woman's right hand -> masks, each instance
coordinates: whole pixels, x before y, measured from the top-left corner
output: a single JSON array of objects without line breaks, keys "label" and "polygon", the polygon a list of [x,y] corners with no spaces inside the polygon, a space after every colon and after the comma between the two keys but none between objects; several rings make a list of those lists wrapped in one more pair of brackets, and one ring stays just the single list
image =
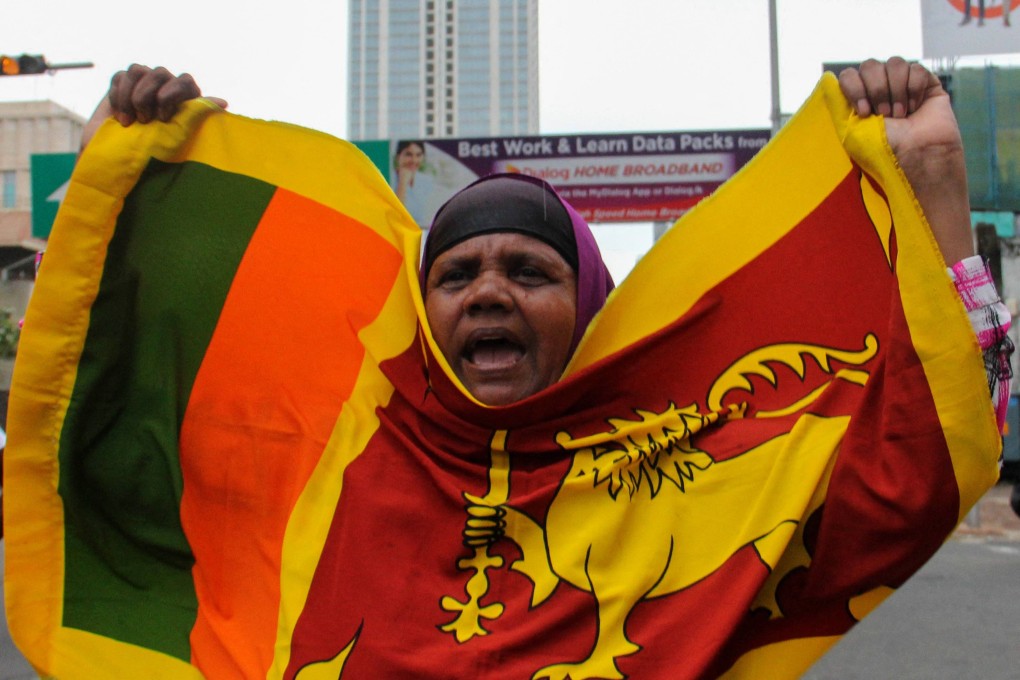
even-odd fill
[{"label": "woman's right hand", "polygon": [[[107,118],[112,117],[126,127],[134,122],[147,123],[156,120],[169,121],[184,102],[202,96],[200,89],[191,74],[174,75],[164,67],[152,68],[134,63],[126,70],[116,73],[112,78],[110,90],[100,103],[83,130],[82,149],[86,146],[98,128]],[[222,108],[228,107],[226,101],[218,98],[209,99]]]}]

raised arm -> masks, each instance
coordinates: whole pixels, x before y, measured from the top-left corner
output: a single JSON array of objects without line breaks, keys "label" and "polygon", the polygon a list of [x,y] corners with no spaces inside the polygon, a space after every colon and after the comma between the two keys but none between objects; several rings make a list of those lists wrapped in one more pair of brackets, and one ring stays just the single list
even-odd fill
[{"label": "raised arm", "polygon": [[894,57],[885,63],[868,59],[857,69],[844,70],[839,77],[842,89],[861,117],[878,113],[884,116],[887,138],[919,201],[967,310],[984,355],[990,390],[1000,429],[1005,421],[1011,376],[1010,356],[1014,348],[1006,333],[1011,323],[1010,315],[1000,299],[987,268],[975,255],[970,219],[970,211],[963,144],[949,97],[936,76],[919,64]]},{"label": "raised arm", "polygon": [[[114,117],[125,127],[135,122],[146,123],[154,120],[167,121],[175,114],[183,102],[202,96],[200,88],[190,74],[174,75],[164,67],[152,68],[134,63],[126,70],[118,72],[112,77],[110,90],[100,102],[84,129],[81,147],[85,147],[101,124],[109,117]],[[218,98],[209,98],[218,105],[226,109],[226,101]]]},{"label": "raised arm", "polygon": [[885,116],[887,138],[925,213],[945,261],[952,264],[975,254],[971,231],[969,198],[962,140],[949,97],[937,77],[920,64],[895,57],[885,62],[869,59],[855,69],[844,70],[839,77],[842,90],[860,116],[879,114]]}]

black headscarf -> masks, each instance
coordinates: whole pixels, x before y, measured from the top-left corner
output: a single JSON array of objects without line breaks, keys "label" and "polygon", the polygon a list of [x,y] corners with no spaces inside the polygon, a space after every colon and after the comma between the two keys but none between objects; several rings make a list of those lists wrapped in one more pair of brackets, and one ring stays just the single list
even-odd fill
[{"label": "black headscarf", "polygon": [[427,240],[422,271],[426,277],[434,261],[441,253],[470,238],[483,234],[501,232],[517,232],[536,238],[553,247],[576,272],[578,267],[577,245],[570,216],[560,199],[547,184],[519,174],[503,174],[486,177],[453,196],[436,214]]}]

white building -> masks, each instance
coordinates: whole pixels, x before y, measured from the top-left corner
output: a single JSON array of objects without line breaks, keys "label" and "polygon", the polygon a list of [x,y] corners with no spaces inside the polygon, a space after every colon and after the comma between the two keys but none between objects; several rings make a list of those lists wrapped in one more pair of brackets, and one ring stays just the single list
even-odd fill
[{"label": "white building", "polygon": [[[34,282],[35,254],[44,247],[44,242],[32,237],[31,158],[33,154],[74,152],[79,149],[85,119],[51,101],[26,101],[22,102],[0,102],[0,317],[3,324],[15,323],[23,317]],[[5,396],[10,380],[10,360],[0,352],[0,396]]]},{"label": "white building", "polygon": [[350,0],[349,91],[348,137],[355,140],[443,137],[459,137],[538,134],[538,0]]},{"label": "white building", "polygon": [[0,102],[0,247],[20,246],[31,239],[31,209],[32,205],[30,162],[32,154],[72,152],[79,150],[85,118],[51,101],[26,101],[22,102]]}]

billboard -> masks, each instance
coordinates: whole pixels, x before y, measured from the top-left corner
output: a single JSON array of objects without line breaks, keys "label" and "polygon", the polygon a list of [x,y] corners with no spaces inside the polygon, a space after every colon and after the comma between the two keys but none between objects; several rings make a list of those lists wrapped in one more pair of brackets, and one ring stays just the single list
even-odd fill
[{"label": "billboard", "polygon": [[428,227],[434,214],[451,195],[479,177],[498,172],[516,172],[548,180],[585,219],[595,222],[641,222],[675,220],[729,178],[769,141],[771,133],[767,129],[744,130],[669,132],[413,140],[392,140],[387,172],[395,192],[419,224]]},{"label": "billboard", "polygon": [[1020,53],[1020,26],[1013,25],[1020,19],[1020,0],[921,0],[923,51],[924,58],[952,57],[974,55]]}]

